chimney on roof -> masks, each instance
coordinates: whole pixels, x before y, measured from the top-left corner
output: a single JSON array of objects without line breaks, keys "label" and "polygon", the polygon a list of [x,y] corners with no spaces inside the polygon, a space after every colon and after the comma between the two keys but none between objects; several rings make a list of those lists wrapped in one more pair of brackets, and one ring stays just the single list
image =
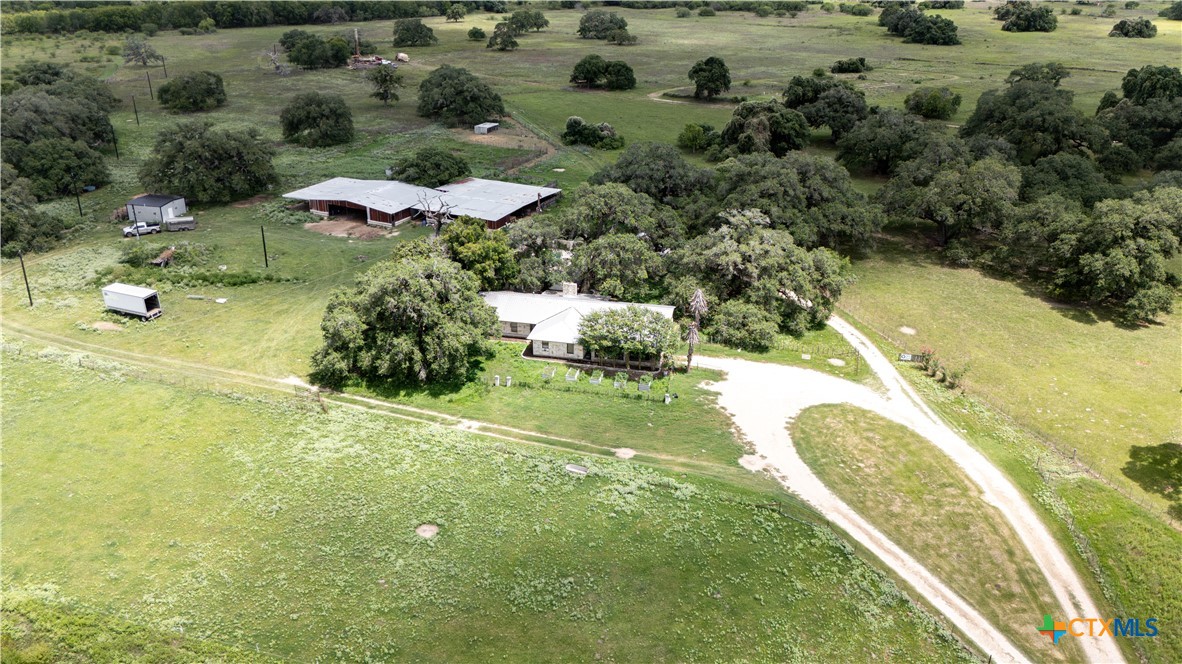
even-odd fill
[{"label": "chimney on roof", "polygon": [[577,283],[573,282],[565,281],[561,283],[563,297],[574,297],[578,295],[578,288]]}]

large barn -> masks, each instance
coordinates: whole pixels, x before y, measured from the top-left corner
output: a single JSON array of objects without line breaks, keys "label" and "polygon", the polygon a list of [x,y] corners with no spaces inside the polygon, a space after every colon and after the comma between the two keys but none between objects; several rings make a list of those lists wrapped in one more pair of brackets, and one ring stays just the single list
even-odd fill
[{"label": "large barn", "polygon": [[310,212],[323,216],[345,214],[354,209],[368,224],[388,227],[427,212],[445,211],[450,217],[469,216],[483,220],[489,229],[497,229],[514,220],[540,210],[555,202],[561,193],[560,189],[475,178],[469,178],[433,189],[396,181],[370,180],[338,177],[283,195],[287,198],[308,201]]}]

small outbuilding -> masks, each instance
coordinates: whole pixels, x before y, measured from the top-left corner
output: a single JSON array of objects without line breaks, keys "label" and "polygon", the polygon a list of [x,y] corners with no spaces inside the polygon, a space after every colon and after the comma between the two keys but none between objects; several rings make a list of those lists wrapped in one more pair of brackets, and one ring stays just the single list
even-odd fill
[{"label": "small outbuilding", "polygon": [[475,125],[474,130],[476,134],[482,135],[491,133],[499,129],[499,123],[493,122],[487,122]]},{"label": "small outbuilding", "polygon": [[150,320],[160,316],[162,312],[157,291],[151,289],[116,282],[102,288],[103,301],[107,308],[125,314],[139,316],[146,320]]},{"label": "small outbuilding", "polygon": [[162,223],[169,219],[184,217],[188,211],[184,197],[165,194],[145,194],[129,201],[127,205],[128,219],[133,222],[155,222]]}]

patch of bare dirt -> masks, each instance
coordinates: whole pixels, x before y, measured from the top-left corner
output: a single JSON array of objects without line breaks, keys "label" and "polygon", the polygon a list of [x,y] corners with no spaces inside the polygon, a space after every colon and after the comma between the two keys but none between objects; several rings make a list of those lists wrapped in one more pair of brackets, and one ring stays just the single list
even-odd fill
[{"label": "patch of bare dirt", "polygon": [[469,128],[461,128],[453,130],[453,135],[457,138],[467,142],[504,148],[527,150],[537,155],[521,163],[515,163],[506,171],[511,173],[539,162],[552,156],[555,152],[554,146],[534,134],[516,122],[508,127],[504,125],[493,133],[480,135],[475,133]]},{"label": "patch of bare dirt", "polygon": [[124,328],[119,324],[106,321],[99,321],[92,324],[93,329],[101,331],[122,331]]},{"label": "patch of bare dirt", "polygon": [[439,527],[434,524],[427,523],[419,525],[415,530],[416,534],[425,539],[433,538],[439,532]]},{"label": "patch of bare dirt", "polygon": [[376,239],[389,236],[393,232],[374,226],[369,226],[362,222],[342,219],[328,219],[328,220],[303,224],[305,229],[331,236],[353,238],[365,240]]},{"label": "patch of bare dirt", "polygon": [[232,203],[232,207],[241,208],[251,207],[267,200],[272,197],[267,194],[260,194],[250,198]]},{"label": "patch of bare dirt", "polygon": [[757,472],[763,469],[767,464],[767,460],[758,455],[751,454],[741,456],[738,461],[742,467],[750,471]]},{"label": "patch of bare dirt", "polygon": [[618,448],[614,450],[615,456],[621,459],[628,459],[632,458],[636,453],[634,449],[628,448]]},{"label": "patch of bare dirt", "polygon": [[917,334],[917,329],[907,326],[902,326],[897,329],[902,333],[908,335],[913,335]]}]

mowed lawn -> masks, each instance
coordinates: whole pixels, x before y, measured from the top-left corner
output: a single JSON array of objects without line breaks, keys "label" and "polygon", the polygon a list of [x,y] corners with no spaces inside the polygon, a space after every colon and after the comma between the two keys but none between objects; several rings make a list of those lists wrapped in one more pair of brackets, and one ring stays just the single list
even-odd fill
[{"label": "mowed lawn", "polygon": [[1002,513],[981,499],[979,489],[953,461],[909,429],[870,412],[847,405],[827,405],[806,409],[792,423],[792,438],[804,461],[835,494],[976,608],[990,623],[999,627],[1013,643],[1035,661],[1081,661],[1083,654],[1075,642],[1067,640],[1055,646],[1030,627],[1057,604],[1046,578]]},{"label": "mowed lawn", "polygon": [[[857,281],[845,294],[839,307],[868,327],[899,342],[907,352],[929,347],[950,366],[968,366],[966,390],[990,403],[1053,444],[1069,457],[1072,453],[1103,476],[1164,510],[1168,504],[1156,491],[1145,491],[1123,472],[1133,450],[1182,441],[1179,425],[1178,370],[1182,363],[1182,321],[1177,314],[1162,316],[1159,323],[1130,330],[1119,326],[1099,312],[1054,302],[1017,283],[996,279],[976,270],[942,266],[921,251],[888,239],[872,257],[853,262]],[[915,334],[905,334],[899,328],[911,328]]]},{"label": "mowed lawn", "polygon": [[[947,662],[969,657],[949,634],[831,532],[756,506],[768,496],[656,472],[626,462],[530,448],[334,407],[327,415],[305,404],[187,390],[142,380],[114,366],[84,370],[67,354],[38,358],[5,354],[2,578],[6,587],[68,598],[72,612],[112,615],[140,626],[284,659],[486,661],[496,657],[530,661],[885,660]],[[67,621],[41,640],[41,657],[51,662],[79,635]],[[584,478],[563,470],[572,461],[590,467]],[[440,529],[430,540],[415,533],[424,523]]]}]

